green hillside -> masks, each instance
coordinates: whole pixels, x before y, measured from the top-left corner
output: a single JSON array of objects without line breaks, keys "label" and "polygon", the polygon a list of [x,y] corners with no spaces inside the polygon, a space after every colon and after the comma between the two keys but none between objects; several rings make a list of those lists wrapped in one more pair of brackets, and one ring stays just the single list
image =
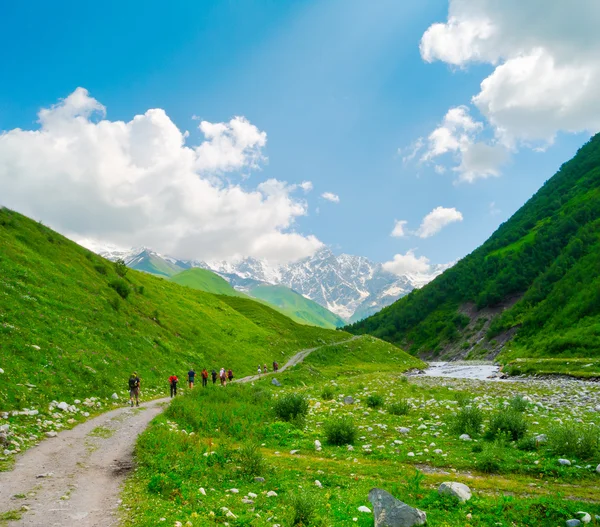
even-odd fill
[{"label": "green hillside", "polygon": [[146,251],[143,255],[127,265],[133,269],[160,276],[171,277],[179,273],[181,273],[184,268],[163,258],[161,258],[156,255]]},{"label": "green hillside", "polygon": [[[74,400],[92,396],[108,397],[115,391],[123,393],[128,375],[135,370],[141,375],[145,390],[165,386],[167,377],[174,372],[182,377],[191,365],[196,368],[231,367],[237,376],[254,373],[257,363],[269,363],[276,358],[281,362],[298,350],[349,338],[348,334],[298,324],[270,308],[249,299],[219,296],[183,287],[164,279],[118,266],[88,251],[46,227],[12,211],[0,208],[0,367],[5,372],[0,374],[0,410],[41,407],[54,399]],[[227,298],[236,300],[235,304],[224,302]],[[127,272],[123,278],[117,271]]]},{"label": "green hillside", "polygon": [[422,289],[414,291],[374,316],[345,328],[354,334],[369,333],[405,347],[415,354],[476,357],[484,355],[492,356],[501,351],[506,358],[518,356],[587,357],[600,356],[600,134],[581,148],[573,159],[565,164],[512,218],[503,224],[484,244]]},{"label": "green hillside", "polygon": [[197,268],[192,268],[179,273],[171,277],[171,281],[183,286],[189,287],[214,294],[247,297],[244,294],[237,291],[224,279],[213,272],[205,269]]},{"label": "green hillside", "polygon": [[344,322],[341,318],[315,302],[299,294],[287,287],[279,285],[265,285],[254,286],[248,293],[253,297],[259,299],[278,307],[284,311],[282,312],[292,314],[295,319],[306,323],[332,329],[343,326]]}]

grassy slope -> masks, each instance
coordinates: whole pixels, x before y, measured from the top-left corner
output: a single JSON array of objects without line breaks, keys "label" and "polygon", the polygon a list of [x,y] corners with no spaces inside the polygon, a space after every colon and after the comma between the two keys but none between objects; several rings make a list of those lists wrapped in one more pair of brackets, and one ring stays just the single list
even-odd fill
[{"label": "grassy slope", "polygon": [[[178,521],[195,525],[229,522],[233,526],[292,525],[289,515],[294,509],[294,497],[306,497],[305,509],[314,508],[315,516],[306,525],[373,526],[373,515],[357,511],[359,506],[368,505],[367,496],[372,487],[381,487],[406,502],[427,512],[430,526],[494,526],[529,525],[556,527],[582,510],[599,515],[595,469],[600,451],[579,459],[570,452],[553,453],[548,444],[520,449],[511,441],[487,441],[478,433],[471,442],[461,441],[449,425],[460,406],[477,396],[487,430],[493,415],[506,412],[504,405],[520,392],[546,408],[529,405],[521,415],[528,425],[527,437],[550,432],[558,417],[574,430],[578,419],[587,425],[597,421],[591,406],[600,399],[600,389],[595,385],[586,386],[587,405],[579,404],[582,386],[576,384],[552,387],[522,383],[490,383],[420,377],[408,379],[399,373],[420,364],[418,360],[377,339],[367,337],[345,344],[325,347],[310,355],[305,362],[278,376],[284,387],[275,389],[268,378],[251,385],[201,389],[179,399],[139,438],[137,452],[139,468],[125,486],[123,520],[126,527],[161,525],[161,518],[171,525]],[[305,423],[292,424],[278,420],[273,411],[274,400],[286,394],[300,394],[309,399],[310,408]],[[347,415],[358,429],[353,451],[326,444],[325,423]],[[441,481],[465,482],[473,491],[474,497],[465,505],[439,496],[436,490]],[[391,415],[389,404],[407,400],[410,409],[406,415]],[[372,409],[366,404],[369,395],[380,395],[384,405]],[[257,456],[262,459],[262,471],[245,473]],[[240,447],[254,444],[259,452],[245,457]],[[556,458],[567,456],[574,466],[560,467]],[[354,397],[355,403],[347,406],[341,401],[346,394]],[[238,519],[226,518],[221,507],[227,507]],[[254,482],[255,474],[264,476],[265,484]],[[315,451],[314,440],[322,442],[322,451]],[[408,434],[398,433],[399,426],[409,428]],[[253,504],[241,501],[251,493]],[[275,491],[278,496],[266,497],[266,491]],[[239,495],[228,492],[232,488],[239,489]],[[564,401],[556,407],[550,401]]]},{"label": "grassy slope", "polygon": [[189,289],[148,274],[129,270],[125,280],[131,292],[125,301],[108,284],[117,278],[113,265],[40,224],[2,208],[0,215],[0,365],[4,372],[2,378],[12,381],[0,383],[0,410],[41,406],[55,398],[70,400],[94,395],[105,396],[124,389],[128,375],[134,370],[138,371],[146,387],[164,387],[165,379],[173,372],[183,375],[191,365],[198,369],[224,366],[233,368],[237,376],[253,373],[257,363],[269,363],[276,358],[282,361],[296,350],[348,338],[347,334],[296,324],[288,318],[251,300],[237,298],[233,307],[221,297]]},{"label": "grassy slope", "polygon": [[171,277],[171,281],[180,285],[189,287],[214,294],[243,297],[247,298],[247,296],[236,290],[224,279],[213,272],[205,269],[197,268],[192,268],[179,273]]},{"label": "grassy slope", "polygon": [[311,324],[333,329],[344,325],[344,321],[340,317],[313,301],[308,299],[285,286],[273,285],[260,285],[251,289],[249,293],[252,297],[265,301],[282,309],[287,313],[291,313],[299,319]]},{"label": "grassy slope", "polygon": [[[527,356],[570,357],[600,356],[600,190],[600,134],[587,144],[509,220],[503,224],[483,245],[425,287],[412,293],[375,315],[347,328],[351,333],[368,333],[404,346],[413,353],[433,352],[439,353],[454,344],[455,349],[492,345],[496,338],[511,330],[517,330],[516,340],[505,349],[506,357]],[[499,313],[492,322],[484,342],[476,343],[472,334],[466,334],[463,330],[468,322],[458,311],[468,301],[480,308],[493,307],[514,296],[521,298],[515,305]]]}]

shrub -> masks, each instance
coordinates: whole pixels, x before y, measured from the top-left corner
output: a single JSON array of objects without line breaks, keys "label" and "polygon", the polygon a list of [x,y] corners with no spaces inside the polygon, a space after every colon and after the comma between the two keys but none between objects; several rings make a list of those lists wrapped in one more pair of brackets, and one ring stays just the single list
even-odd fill
[{"label": "shrub", "polygon": [[328,444],[339,446],[353,444],[357,435],[357,430],[352,420],[347,417],[337,419],[333,419],[325,423],[324,429],[326,438]]},{"label": "shrub", "polygon": [[325,386],[321,394],[321,398],[324,400],[330,400],[334,398],[335,392],[334,388],[331,386]]},{"label": "shrub", "polygon": [[456,392],[454,397],[460,407],[463,407],[471,404],[472,400],[472,395],[467,392]]},{"label": "shrub", "polygon": [[534,437],[528,436],[530,437],[524,437],[520,439],[517,443],[517,448],[522,451],[536,451],[538,448],[538,444]]},{"label": "shrub", "polygon": [[529,404],[522,396],[518,395],[514,397],[509,401],[509,408],[517,412],[524,412],[528,409]]},{"label": "shrub", "polygon": [[474,453],[481,453],[483,450],[483,446],[480,444],[477,443],[472,446],[471,451]]},{"label": "shrub", "polygon": [[551,428],[548,435],[548,445],[552,452],[557,455],[572,456],[582,459],[592,459],[600,450],[600,428],[593,425],[583,425],[570,423],[556,425]]},{"label": "shrub", "polygon": [[94,269],[100,274],[103,275],[107,275],[107,270],[106,266],[101,263],[97,263],[94,265]]},{"label": "shrub", "polygon": [[254,443],[247,443],[240,447],[237,458],[241,466],[241,473],[247,477],[254,477],[262,475],[265,469],[265,464],[263,455],[258,444]]},{"label": "shrub", "polygon": [[384,400],[382,396],[377,394],[372,394],[367,397],[366,402],[367,406],[371,408],[375,408],[383,406],[384,402]]},{"label": "shrub", "polygon": [[122,259],[118,259],[118,260],[114,262],[115,271],[119,277],[125,277],[129,269],[128,268],[124,260]]},{"label": "shrub", "polygon": [[143,286],[138,286],[137,290],[138,294],[143,295],[144,295],[145,291],[145,287]]},{"label": "shrub", "polygon": [[506,435],[510,440],[517,441],[523,437],[524,437],[527,431],[527,424],[522,414],[512,409],[498,411],[493,415],[492,415],[486,436],[489,439],[493,439]]},{"label": "shrub", "polygon": [[130,289],[127,283],[122,279],[117,278],[113,280],[108,285],[115,290],[123,299],[127,298],[130,292]]},{"label": "shrub", "polygon": [[483,421],[483,413],[477,406],[465,406],[459,410],[452,420],[451,425],[451,430],[457,434],[479,435]]},{"label": "shrub", "polygon": [[288,520],[286,524],[292,527],[299,526],[306,527],[314,525],[317,509],[317,502],[314,497],[306,493],[302,493],[298,492],[293,494],[289,500],[289,505]]},{"label": "shrub", "polygon": [[388,410],[390,414],[399,416],[400,415],[405,415],[411,410],[411,404],[407,400],[403,399],[389,405]]},{"label": "shrub", "polygon": [[487,473],[493,473],[499,471],[503,460],[502,451],[497,445],[488,445],[483,451],[480,456],[476,459],[475,464],[476,468],[482,472]]},{"label": "shrub", "polygon": [[275,401],[273,409],[277,417],[284,421],[291,421],[301,419],[307,415],[309,406],[307,399],[301,395],[297,394],[288,394],[279,398]]}]

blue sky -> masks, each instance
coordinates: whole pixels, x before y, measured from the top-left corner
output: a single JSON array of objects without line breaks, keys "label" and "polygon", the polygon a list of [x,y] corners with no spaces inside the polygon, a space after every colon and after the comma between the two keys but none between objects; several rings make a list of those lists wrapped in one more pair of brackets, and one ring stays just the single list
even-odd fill
[{"label": "blue sky", "polygon": [[[338,252],[363,255],[382,263],[410,250],[436,264],[456,260],[473,250],[528,199],[591,135],[588,126],[555,127],[553,143],[540,151],[518,142],[529,139],[515,132],[509,158],[496,177],[478,177],[472,182],[457,182],[455,151],[436,161],[403,160],[413,144],[437,128],[450,108],[466,105],[474,121],[483,123],[482,138],[496,142],[492,118],[470,103],[485,78],[493,74],[496,63],[443,58],[438,48],[435,62],[425,62],[418,45],[431,24],[447,22],[449,1],[403,2],[392,0],[249,1],[203,1],[166,3],[150,0],[142,2],[74,3],[18,2],[0,7],[0,59],[3,81],[0,85],[0,130],[37,130],[37,111],[52,106],[81,86],[106,108],[106,120],[128,121],[152,108],[162,108],[180,130],[190,132],[187,142],[197,144],[204,139],[197,127],[200,119],[215,123],[242,116],[268,136],[261,154],[269,158],[258,171],[245,168],[225,178],[250,192],[261,182],[274,178],[291,184],[312,181],[313,191],[296,197],[307,202],[305,214],[297,214],[284,231],[314,236]],[[437,207],[455,208],[464,218],[425,238],[413,235],[390,237],[395,220],[405,220],[408,230],[416,230],[425,216]],[[77,230],[50,214],[47,206],[31,207],[15,194],[7,204],[63,230]],[[324,191],[339,195],[339,203],[331,203],[320,196]],[[435,172],[435,165],[446,167],[443,174]],[[508,51],[501,60],[511,59]]]}]

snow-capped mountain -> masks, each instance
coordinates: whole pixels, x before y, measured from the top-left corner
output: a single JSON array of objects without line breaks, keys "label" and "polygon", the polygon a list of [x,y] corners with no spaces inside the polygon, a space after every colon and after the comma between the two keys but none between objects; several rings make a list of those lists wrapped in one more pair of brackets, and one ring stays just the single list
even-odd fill
[{"label": "snow-capped mountain", "polygon": [[416,288],[421,287],[446,269],[449,265],[434,266],[431,274],[421,274],[398,276],[383,269],[381,264],[372,262],[365,257],[342,254],[337,256],[328,248],[323,248],[312,256],[290,264],[274,266],[265,261],[249,258],[237,262],[217,261],[184,261],[159,254],[147,248],[140,248],[129,251],[113,251],[99,252],[103,256],[112,260],[122,258],[128,266],[146,271],[169,276],[191,267],[200,267],[214,271],[230,282],[236,289],[243,290],[249,284],[263,283],[285,285],[326,308],[344,319],[351,322],[364,318],[380,310]]}]

